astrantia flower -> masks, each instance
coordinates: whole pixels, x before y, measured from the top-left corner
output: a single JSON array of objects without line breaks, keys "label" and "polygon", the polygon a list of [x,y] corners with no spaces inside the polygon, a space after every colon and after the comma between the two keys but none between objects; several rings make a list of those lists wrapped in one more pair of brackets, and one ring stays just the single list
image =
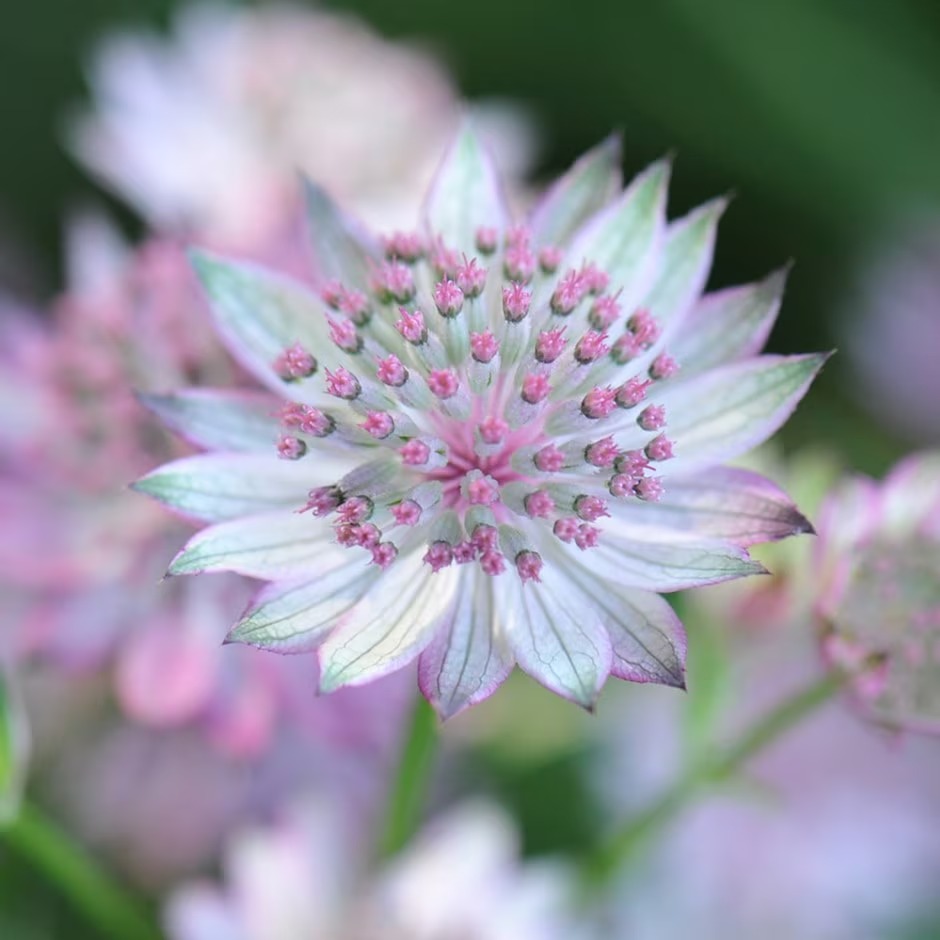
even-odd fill
[{"label": "astrantia flower", "polygon": [[153,400],[154,408],[197,443],[220,452],[169,464],[140,481],[139,488],[212,525],[194,538],[171,564],[171,574],[230,570],[269,580],[230,637],[284,653],[319,648],[323,690],[366,682],[419,657],[420,688],[445,717],[488,696],[517,664],[549,688],[591,707],[607,676],[682,685],[684,641],[681,625],[659,593],[763,571],[748,556],[746,545],[807,530],[807,523],[778,488],[755,474],[714,466],[760,443],[782,424],[808,387],[824,356],[756,357],[779,305],[782,277],[701,298],[723,202],[710,203],[669,226],[664,217],[668,166],[660,162],[619,192],[617,147],[606,143],[577,163],[523,222],[509,220],[495,171],[472,133],[466,129],[453,144],[431,188],[420,233],[373,240],[312,185],[308,188],[318,296],[263,271],[200,254],[195,260],[222,335],[241,362],[281,397],[250,409],[227,393],[191,392]]},{"label": "astrantia flower", "polygon": [[358,846],[343,829],[343,818],[330,803],[312,800],[291,810],[277,825],[242,833],[232,844],[226,859],[228,882],[223,888],[207,884],[189,884],[173,894],[167,908],[167,934],[174,940],[412,940],[556,940],[577,936],[570,914],[573,884],[568,871],[553,862],[519,862],[517,834],[504,814],[488,804],[464,805],[429,825],[406,850],[379,873],[367,873]]},{"label": "astrantia flower", "polygon": [[906,458],[880,485],[864,477],[847,480],[830,495],[821,514],[818,567],[822,588],[816,609],[825,627],[824,652],[840,668],[861,672],[852,685],[857,700],[872,718],[890,726],[935,732],[940,731],[940,454],[926,453]]}]

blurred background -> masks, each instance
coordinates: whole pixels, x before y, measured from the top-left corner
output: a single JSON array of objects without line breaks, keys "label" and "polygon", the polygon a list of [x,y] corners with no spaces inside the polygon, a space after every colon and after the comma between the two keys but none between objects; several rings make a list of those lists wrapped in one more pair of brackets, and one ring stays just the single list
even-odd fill
[{"label": "blurred background", "polygon": [[[711,287],[750,282],[793,260],[783,313],[769,345],[773,351],[841,350],[781,436],[785,453],[768,458],[810,511],[842,468],[879,476],[906,452],[940,442],[940,52],[940,5],[932,0],[586,0],[553,8],[543,1],[335,0],[327,8],[355,13],[386,39],[414,44],[444,64],[459,92],[475,101],[511,102],[526,113],[533,182],[548,180],[613,129],[622,130],[627,178],[664,152],[676,153],[669,215],[677,215],[719,193],[735,196],[722,222]],[[620,893],[628,915],[615,911],[611,936],[669,938],[695,930],[704,937],[928,939],[940,936],[940,911],[927,883],[940,875],[940,763],[931,743],[888,741],[836,707],[763,769],[773,785],[756,790],[698,814],[663,851],[629,874]],[[433,800],[442,807],[468,795],[488,794],[510,811],[527,856],[582,852],[612,817],[640,804],[675,770],[677,741],[696,748],[776,686],[812,667],[808,630],[775,613],[743,633],[728,624],[728,611],[742,600],[710,592],[706,602],[678,601],[687,619],[702,625],[691,644],[693,695],[680,701],[668,690],[620,687],[605,694],[600,716],[593,718],[523,682],[449,726]],[[166,0],[35,0],[6,8],[0,38],[0,286],[24,308],[42,309],[62,290],[66,274],[65,219],[78,208],[103,205],[129,240],[142,238],[148,226],[132,205],[92,179],[64,145],[71,119],[88,101],[88,64],[101,36],[123,28],[169,30],[180,5]],[[96,936],[40,877],[0,850],[0,936],[14,940]],[[265,817],[271,792],[285,792],[305,768],[279,769],[231,799],[225,809],[235,820]],[[166,880],[135,873],[125,834],[103,839],[97,839],[156,906]],[[101,780],[94,811],[105,820],[131,784]],[[53,792],[70,788],[75,764],[53,765]],[[156,796],[140,813],[172,812],[173,796]],[[159,755],[149,743],[132,778],[139,781]],[[754,821],[783,795],[792,812]],[[803,904],[818,913],[791,922],[781,913]],[[185,871],[220,872],[219,856]],[[781,649],[792,655],[793,670],[775,668]],[[739,903],[749,908],[730,920],[724,907]],[[757,867],[759,883],[735,893]],[[661,885],[666,878],[681,885],[672,896]]]}]

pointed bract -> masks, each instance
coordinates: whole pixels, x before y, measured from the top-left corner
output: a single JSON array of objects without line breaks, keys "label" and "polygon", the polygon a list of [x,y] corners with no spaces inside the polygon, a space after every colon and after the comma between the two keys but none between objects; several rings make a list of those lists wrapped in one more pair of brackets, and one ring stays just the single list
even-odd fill
[{"label": "pointed bract", "polygon": [[662,594],[766,572],[747,552],[750,545],[812,530],[781,489],[753,473],[716,466],[761,443],[791,415],[826,356],[755,356],[777,312],[782,278],[703,297],[724,200],[716,200],[666,224],[667,160],[652,165],[619,194],[618,145],[608,140],[574,165],[523,223],[511,224],[495,168],[471,128],[465,124],[443,160],[425,205],[424,233],[398,232],[380,242],[365,235],[318,187],[307,186],[319,296],[289,279],[201,254],[195,261],[220,331],[241,362],[283,399],[271,412],[224,393],[150,397],[151,406],[198,445],[244,451],[181,460],[145,477],[136,486],[176,509],[216,523],[192,539],[171,564],[170,574],[230,571],[269,580],[228,638],[278,652],[319,651],[322,691],[366,683],[418,659],[418,685],[444,719],[492,695],[516,664],[545,686],[591,710],[608,676],[684,687],[685,632]]}]

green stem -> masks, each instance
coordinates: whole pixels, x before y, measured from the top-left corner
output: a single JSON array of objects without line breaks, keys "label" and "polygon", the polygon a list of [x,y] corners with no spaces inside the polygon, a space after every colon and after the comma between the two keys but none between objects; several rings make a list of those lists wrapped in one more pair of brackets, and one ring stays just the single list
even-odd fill
[{"label": "green stem", "polygon": [[35,807],[23,802],[15,819],[0,827],[0,837],[39,870],[69,898],[76,910],[108,940],[160,940],[161,932],[139,905],[98,866],[90,854],[73,842]]},{"label": "green stem", "polygon": [[741,734],[739,738],[724,749],[691,765],[684,775],[643,811],[629,820],[588,858],[584,873],[586,889],[590,892],[598,891],[608,883],[621,866],[628,862],[655,835],[669,824],[705,787],[725,780],[738,771],[750,758],[781,737],[834,696],[852,676],[843,673],[832,672],[774,707]]},{"label": "green stem", "polygon": [[380,857],[388,857],[394,855],[406,845],[419,824],[429,777],[437,747],[437,718],[432,708],[423,696],[419,695],[413,710],[410,726],[389,800],[384,831],[379,846]]}]

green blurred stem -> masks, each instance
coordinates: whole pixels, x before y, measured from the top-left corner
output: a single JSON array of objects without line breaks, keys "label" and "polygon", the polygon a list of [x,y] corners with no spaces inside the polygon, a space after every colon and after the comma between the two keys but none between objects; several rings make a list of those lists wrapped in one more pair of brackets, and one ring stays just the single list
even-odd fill
[{"label": "green blurred stem", "polygon": [[423,696],[419,695],[413,710],[411,721],[397,773],[389,799],[384,829],[379,846],[379,852],[382,858],[393,856],[406,845],[418,826],[438,741],[437,718],[432,708]]},{"label": "green blurred stem", "polygon": [[691,764],[686,773],[643,811],[631,818],[588,858],[584,873],[585,886],[589,894],[603,889],[622,866],[631,861],[637,852],[666,827],[696,798],[702,789],[724,781],[736,773],[755,755],[771,745],[833,697],[851,677],[850,673],[832,672],[783,701],[760,718],[728,746]]},{"label": "green blurred stem", "polygon": [[110,940],[161,940],[161,933],[143,908],[101,869],[90,854],[75,843],[37,808],[24,801],[14,819],[0,827],[0,838],[39,871],[67,897],[88,923],[96,928],[102,938]]}]

